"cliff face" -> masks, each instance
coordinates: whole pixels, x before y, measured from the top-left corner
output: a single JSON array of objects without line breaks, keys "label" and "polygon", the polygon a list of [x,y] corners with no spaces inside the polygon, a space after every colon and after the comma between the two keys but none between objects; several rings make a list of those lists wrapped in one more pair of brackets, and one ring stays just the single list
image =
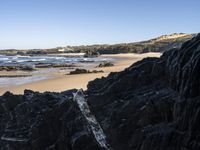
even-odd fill
[{"label": "cliff face", "polygon": [[[166,52],[159,58],[147,58],[134,64],[120,73],[111,73],[108,77],[94,80],[88,84],[88,90],[83,93],[80,91],[72,90],[61,93],[44,93],[42,94],[26,90],[24,95],[15,95],[7,93],[0,97],[0,150],[25,150],[29,149],[38,150],[91,150],[102,149],[125,150],[196,150],[200,149],[200,70],[200,34],[184,44],[180,49],[173,49]],[[74,97],[73,93],[76,93]]]}]

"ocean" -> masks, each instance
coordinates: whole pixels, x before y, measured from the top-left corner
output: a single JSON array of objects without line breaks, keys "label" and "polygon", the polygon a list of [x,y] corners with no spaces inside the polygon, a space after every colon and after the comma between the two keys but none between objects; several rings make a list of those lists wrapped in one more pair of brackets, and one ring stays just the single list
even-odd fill
[{"label": "ocean", "polygon": [[[0,55],[0,66],[30,66],[34,68],[37,64],[60,64],[58,65],[67,64],[72,64],[80,63],[84,66],[90,66],[91,64],[106,61],[111,61],[114,59],[110,58],[95,57],[93,58],[85,58],[82,56],[74,55],[76,56],[66,56],[68,57],[60,56],[22,56],[18,55],[14,56],[10,56]],[[37,69],[33,71],[29,72],[30,71],[10,71],[7,73],[11,73],[13,72],[17,74],[22,74],[26,73],[31,74],[31,76],[23,77],[15,77],[9,78],[11,77],[6,77],[0,78],[0,88],[16,86],[21,85],[28,83],[39,81],[51,78],[54,78],[54,73],[59,72],[65,72],[67,68],[63,70],[61,70],[58,68],[50,68],[52,67],[45,69]],[[0,75],[4,75],[6,73],[4,72],[0,72]]]},{"label": "ocean", "polygon": [[22,65],[27,65],[34,66],[34,65],[39,63],[40,64],[49,64],[47,63],[56,64],[74,63],[83,62],[81,63],[92,62],[96,62],[109,61],[112,59],[110,58],[103,58],[99,57],[89,58],[85,58],[82,56],[71,57],[55,56],[22,56],[18,55],[14,56],[10,56],[0,55],[0,66],[5,66]]}]

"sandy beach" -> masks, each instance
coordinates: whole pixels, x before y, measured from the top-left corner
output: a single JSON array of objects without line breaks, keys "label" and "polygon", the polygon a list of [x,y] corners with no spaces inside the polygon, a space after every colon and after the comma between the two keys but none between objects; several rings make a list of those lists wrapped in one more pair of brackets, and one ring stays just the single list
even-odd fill
[{"label": "sandy beach", "polygon": [[124,70],[126,68],[135,62],[140,60],[146,57],[158,57],[162,54],[158,53],[146,53],[144,54],[123,54],[103,55],[99,56],[101,57],[110,58],[114,58],[114,66],[110,67],[98,68],[94,68],[98,65],[95,63],[87,64],[87,68],[91,70],[102,70],[105,72],[103,73],[81,74],[73,75],[66,75],[66,71],[56,72],[54,73],[53,77],[39,81],[37,81],[29,83],[16,86],[9,86],[0,88],[0,95],[1,95],[7,91],[9,91],[16,94],[23,94],[24,90],[27,89],[35,91],[43,92],[48,91],[55,92],[59,92],[74,88],[81,89],[79,88],[87,89],[87,85],[89,81],[96,79],[94,78],[99,78],[107,76],[110,72],[116,72]]}]

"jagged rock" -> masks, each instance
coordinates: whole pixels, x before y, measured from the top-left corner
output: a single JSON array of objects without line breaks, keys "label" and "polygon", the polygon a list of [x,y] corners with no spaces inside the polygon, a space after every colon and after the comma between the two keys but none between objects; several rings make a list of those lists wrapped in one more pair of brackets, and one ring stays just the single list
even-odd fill
[{"label": "jagged rock", "polygon": [[[200,59],[200,34],[185,43],[184,43],[180,49],[173,49],[166,52],[159,58],[146,58],[141,61],[135,63],[123,71],[118,73],[112,73],[100,79],[96,79],[88,84],[88,90],[80,94],[77,100],[73,94],[77,90],[71,90],[60,93],[51,93],[47,92],[43,94],[26,90],[24,95],[14,95],[8,92],[0,97],[0,149],[3,150],[63,150],[96,150],[98,149],[129,150],[200,150]],[[101,142],[106,146],[102,147]],[[98,135],[98,140],[95,135]]]},{"label": "jagged rock", "polygon": [[200,75],[200,34],[185,43],[184,43],[180,49],[173,49],[166,52],[159,59],[155,58],[147,58],[134,64],[120,73],[111,73],[108,77],[94,80],[88,84],[87,97],[90,107],[101,125],[106,134],[111,146],[116,150],[133,150],[195,150],[200,149],[200,127]]},{"label": "jagged rock", "polygon": [[45,150],[43,149],[51,150],[80,150],[78,149],[87,150],[100,149],[91,132],[88,128],[88,125],[86,120],[81,113],[75,102],[73,101],[73,97],[72,93],[77,91],[74,90],[66,92],[60,93],[49,93],[47,92],[42,94],[26,90],[24,95],[16,96],[10,93],[7,93],[0,97],[0,102],[2,107],[0,107],[0,117],[1,121],[0,130],[0,134],[1,138],[0,143],[0,150]]}]

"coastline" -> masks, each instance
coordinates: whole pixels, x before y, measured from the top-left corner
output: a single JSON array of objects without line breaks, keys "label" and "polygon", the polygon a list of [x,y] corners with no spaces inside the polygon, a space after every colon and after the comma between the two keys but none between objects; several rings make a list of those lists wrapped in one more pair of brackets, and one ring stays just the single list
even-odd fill
[{"label": "coastline", "polygon": [[82,67],[83,68],[95,70],[102,70],[105,72],[103,73],[81,74],[73,75],[66,75],[66,71],[60,72],[55,72],[53,76],[49,78],[42,80],[15,86],[1,87],[0,90],[0,95],[1,95],[7,91],[9,91],[16,94],[23,94],[24,90],[27,89],[35,91],[43,92],[47,91],[54,92],[59,92],[75,88],[79,89],[81,88],[85,90],[87,87],[88,82],[97,78],[105,77],[111,72],[116,72],[124,70],[126,68],[135,62],[136,62],[146,57],[158,57],[162,54],[158,53],[154,53],[134,54],[131,53],[127,54],[122,54],[102,55],[99,57],[106,58],[114,58],[114,66],[110,67],[98,68],[94,68],[96,67],[98,63],[89,63]]}]

